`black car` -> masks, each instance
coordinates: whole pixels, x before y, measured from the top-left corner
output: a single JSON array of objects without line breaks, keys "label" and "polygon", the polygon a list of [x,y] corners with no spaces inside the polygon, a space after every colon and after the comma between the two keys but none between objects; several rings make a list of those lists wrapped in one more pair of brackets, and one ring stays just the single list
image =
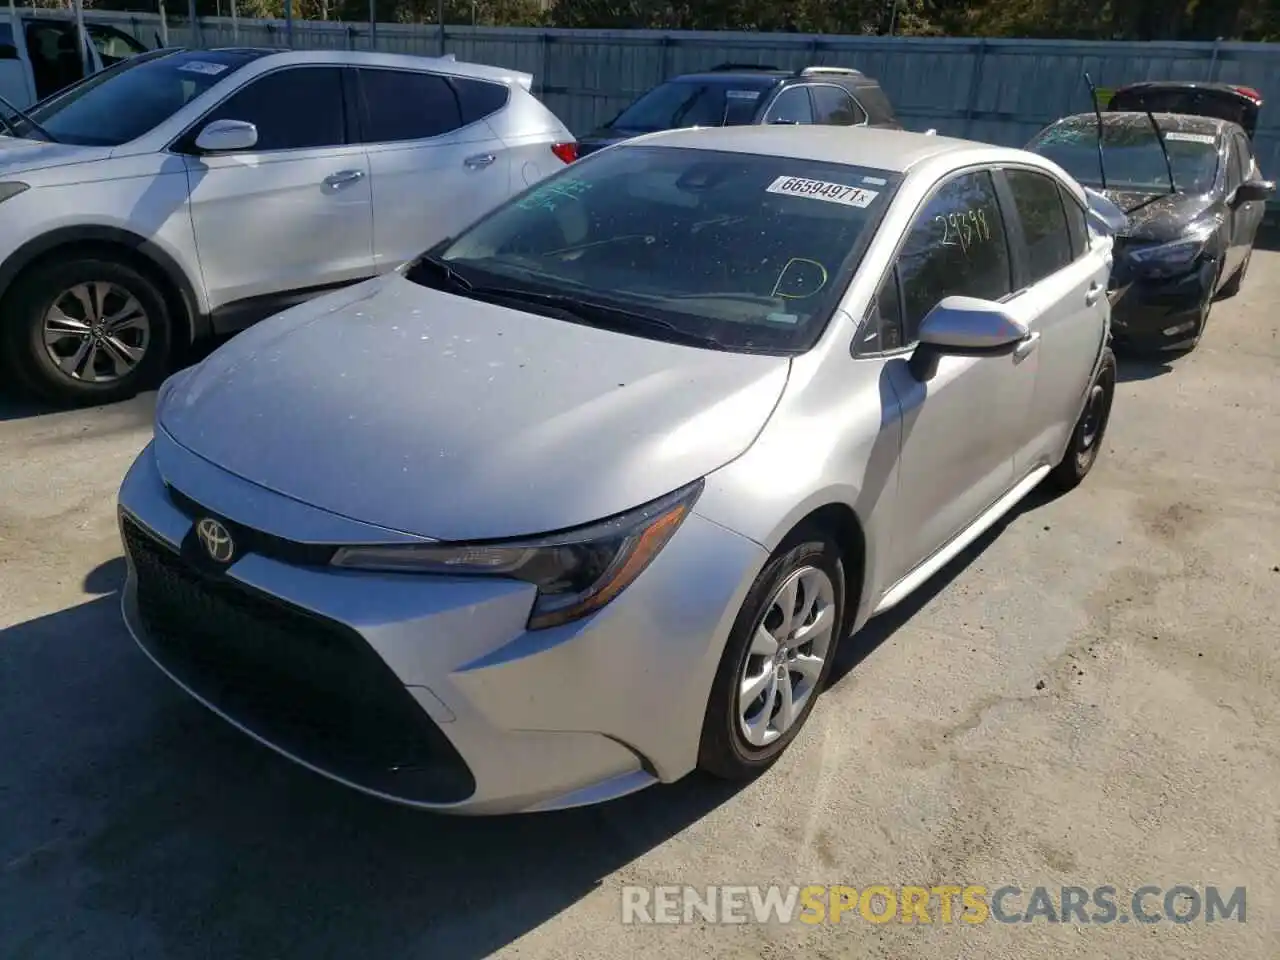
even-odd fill
[{"label": "black car", "polygon": [[1256,233],[1276,185],[1261,178],[1249,139],[1240,124],[1202,116],[1109,111],[1098,116],[1092,113],[1066,117],[1043,129],[1026,148],[1056,162],[1083,185],[1101,192],[1125,212],[1128,224],[1115,238],[1112,331],[1117,347],[1142,352],[1182,351],[1195,347],[1203,333],[1214,298],[1236,294],[1245,276]]},{"label": "black car", "polygon": [[646,133],[695,126],[722,126],[776,123],[815,124],[901,128],[890,102],[875,80],[852,68],[813,66],[792,72],[769,66],[723,64],[707,72],[679,76],[650,89],[608,123],[578,140],[580,157],[608,145]]},{"label": "black car", "polygon": [[1251,87],[1221,83],[1206,83],[1191,81],[1148,81],[1126,85],[1115,90],[1108,104],[1108,111],[1167,113],[1204,116],[1226,120],[1239,124],[1251,140],[1254,136],[1263,99],[1261,94]]}]

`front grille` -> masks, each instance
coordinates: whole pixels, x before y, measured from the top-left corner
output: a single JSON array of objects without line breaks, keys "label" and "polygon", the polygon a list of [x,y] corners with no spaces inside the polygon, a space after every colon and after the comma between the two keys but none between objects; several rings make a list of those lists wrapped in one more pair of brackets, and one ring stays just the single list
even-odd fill
[{"label": "front grille", "polygon": [[428,803],[458,802],[475,792],[474,777],[459,754],[388,667],[358,634],[346,627],[197,568],[126,517],[122,521],[124,541],[136,573],[138,610],[147,649],[185,685],[234,719],[295,757],[351,782],[406,800]]}]

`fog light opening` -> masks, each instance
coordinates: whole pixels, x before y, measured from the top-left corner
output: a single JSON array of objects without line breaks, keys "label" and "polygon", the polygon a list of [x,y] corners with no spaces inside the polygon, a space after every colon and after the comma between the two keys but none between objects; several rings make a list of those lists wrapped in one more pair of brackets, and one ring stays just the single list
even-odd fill
[{"label": "fog light opening", "polygon": [[1197,320],[1191,320],[1180,324],[1163,329],[1162,333],[1166,336],[1171,336],[1188,331],[1193,330],[1196,326]]}]

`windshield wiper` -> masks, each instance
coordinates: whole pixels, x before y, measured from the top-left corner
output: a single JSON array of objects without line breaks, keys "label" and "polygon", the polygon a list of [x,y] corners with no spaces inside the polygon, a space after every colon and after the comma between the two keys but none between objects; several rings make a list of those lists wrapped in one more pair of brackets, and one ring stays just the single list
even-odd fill
[{"label": "windshield wiper", "polygon": [[[21,120],[28,124],[37,132],[46,138],[49,142],[56,143],[60,142],[28,114],[15,106],[8,100],[0,95],[0,102]],[[22,138],[16,126],[8,116],[0,116],[0,121],[17,137]]]},{"label": "windshield wiper", "polygon": [[590,326],[621,331],[640,329],[660,331],[669,339],[691,345],[715,349],[725,349],[724,344],[715,338],[689,331],[658,317],[564,294],[546,293],[516,287],[477,285],[459,273],[447,262],[434,256],[423,255],[408,272],[418,267],[428,267],[458,291],[473,298],[535,304],[550,308],[574,321]]}]

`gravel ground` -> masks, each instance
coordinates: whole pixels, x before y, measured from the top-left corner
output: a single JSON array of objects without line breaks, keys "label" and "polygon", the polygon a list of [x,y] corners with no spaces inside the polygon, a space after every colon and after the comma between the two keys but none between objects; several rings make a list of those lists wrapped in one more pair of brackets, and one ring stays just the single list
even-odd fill
[{"label": "gravel ground", "polygon": [[[825,957],[1144,958],[1273,958],[1280,953],[1280,834],[1275,789],[1280,780],[1280,339],[1280,254],[1259,252],[1242,294],[1217,306],[1202,348],[1170,366],[1125,365],[1104,455],[1085,486],[1062,499],[1027,505],[907,604],[846,645],[840,672],[801,740],[769,775],[737,793],[694,777],[599,809],[504,820],[439,819],[371,801],[291,766],[186,700],[135,650],[119,622],[116,594],[123,568],[113,520],[113,495],[127,465],[148,438],[152,398],[84,412],[46,414],[0,405],[0,956],[13,957],[469,958],[492,954],[564,960],[649,950],[665,958]],[[871,924],[853,912],[839,924],[622,926],[622,885],[713,884],[986,885],[1116,887],[1122,911],[1139,885],[1247,887],[1247,922],[1172,924]]]}]

